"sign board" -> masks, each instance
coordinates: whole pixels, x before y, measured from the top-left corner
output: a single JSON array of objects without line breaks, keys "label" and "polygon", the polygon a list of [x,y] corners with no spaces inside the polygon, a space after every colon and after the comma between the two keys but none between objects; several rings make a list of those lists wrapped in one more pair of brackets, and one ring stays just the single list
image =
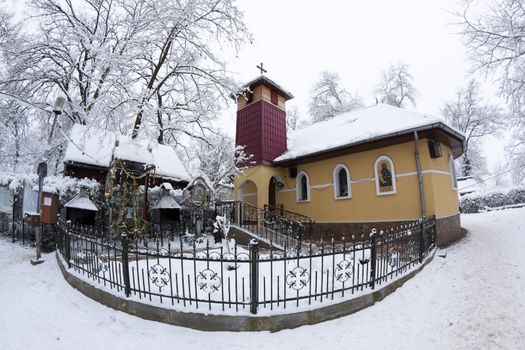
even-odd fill
[{"label": "sign board", "polygon": [[50,197],[44,197],[43,200],[43,206],[51,206],[52,204],[52,198]]},{"label": "sign board", "polygon": [[6,187],[0,187],[0,212],[7,213],[12,213],[13,211],[13,193]]},{"label": "sign board", "polygon": [[32,189],[32,186],[27,185],[24,187],[23,202],[23,212],[26,213],[36,213],[37,209],[38,193]]}]

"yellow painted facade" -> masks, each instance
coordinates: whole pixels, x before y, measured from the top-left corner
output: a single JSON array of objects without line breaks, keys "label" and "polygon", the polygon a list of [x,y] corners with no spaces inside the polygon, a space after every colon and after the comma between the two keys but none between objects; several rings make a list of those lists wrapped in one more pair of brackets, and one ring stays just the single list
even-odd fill
[{"label": "yellow painted facade", "polygon": [[[261,208],[268,203],[270,179],[275,175],[285,185],[276,189],[276,205],[283,205],[285,209],[312,217],[317,222],[337,223],[374,222],[415,220],[421,217],[419,188],[414,151],[414,141],[400,144],[297,165],[297,173],[305,172],[309,179],[309,199],[305,201],[297,201],[296,179],[289,177],[288,168],[259,165],[247,169],[235,179],[235,198]],[[448,217],[459,213],[458,196],[454,188],[449,166],[449,158],[451,151],[446,145],[442,144],[443,157],[432,159],[430,155],[426,139],[420,139],[419,144],[420,159],[423,175],[426,215],[434,215],[438,218]],[[374,167],[375,160],[381,156],[387,156],[392,160],[395,172],[396,194],[377,195]],[[351,198],[336,199],[334,192],[334,168],[339,164],[343,164],[349,169]]]}]

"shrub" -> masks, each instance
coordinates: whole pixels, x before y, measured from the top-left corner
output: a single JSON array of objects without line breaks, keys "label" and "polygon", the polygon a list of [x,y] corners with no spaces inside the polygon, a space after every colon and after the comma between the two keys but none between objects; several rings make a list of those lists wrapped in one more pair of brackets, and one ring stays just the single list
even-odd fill
[{"label": "shrub", "polygon": [[525,188],[517,187],[509,189],[494,190],[487,192],[479,192],[468,194],[460,198],[460,213],[476,213],[488,207],[491,208],[500,207],[510,205],[525,203]]}]

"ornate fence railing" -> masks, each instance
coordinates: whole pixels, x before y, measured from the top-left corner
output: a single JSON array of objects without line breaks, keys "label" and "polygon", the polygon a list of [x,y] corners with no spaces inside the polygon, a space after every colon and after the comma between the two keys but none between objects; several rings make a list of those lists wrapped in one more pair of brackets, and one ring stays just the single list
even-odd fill
[{"label": "ornate fence railing", "polygon": [[321,304],[329,300],[349,298],[354,294],[373,289],[403,275],[422,262],[435,246],[435,219],[424,222],[419,221],[385,232],[372,231],[369,235],[337,240],[322,241],[318,246],[299,244],[279,250],[272,247],[268,250],[260,250],[256,241],[252,241],[248,247],[236,245],[230,247],[205,241],[186,241],[180,236],[177,244],[168,243],[163,246],[158,239],[152,242],[145,239],[130,241],[125,234],[115,239],[61,223],[57,240],[58,250],[70,270],[97,285],[128,297],[167,304],[173,307],[218,312],[250,312],[254,315],[264,309],[271,311]]},{"label": "ornate fence railing", "polygon": [[312,228],[313,220],[311,217],[301,214],[287,210],[282,206],[274,206],[266,204],[264,206],[264,210],[269,213],[273,213],[278,215],[284,218],[289,221],[300,223],[303,227],[303,234],[308,237],[311,236],[311,232]]}]

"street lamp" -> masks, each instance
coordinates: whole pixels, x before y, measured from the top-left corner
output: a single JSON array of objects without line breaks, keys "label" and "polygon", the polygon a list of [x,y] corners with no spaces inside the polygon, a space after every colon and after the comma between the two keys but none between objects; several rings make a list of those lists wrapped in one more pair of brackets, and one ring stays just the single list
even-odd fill
[{"label": "street lamp", "polygon": [[[59,115],[62,114],[65,101],[65,97],[57,97],[53,106],[52,111],[54,115],[52,126],[48,136],[47,147],[44,157],[39,163],[37,168],[38,180],[37,213],[41,215],[41,206],[40,204],[42,195],[43,185],[44,178],[47,176],[47,163],[49,159],[50,155],[50,147],[53,134],[56,124]],[[41,239],[43,227],[43,223],[41,227],[36,230],[35,240],[36,252],[36,261],[31,261],[32,264],[37,264],[43,262],[40,258],[41,258]]]},{"label": "street lamp", "polygon": [[49,144],[50,146],[52,137],[55,127],[58,116],[62,113],[65,102],[65,98],[63,97],[57,97],[53,106],[52,110],[54,114],[54,117],[48,140],[48,146]]}]

